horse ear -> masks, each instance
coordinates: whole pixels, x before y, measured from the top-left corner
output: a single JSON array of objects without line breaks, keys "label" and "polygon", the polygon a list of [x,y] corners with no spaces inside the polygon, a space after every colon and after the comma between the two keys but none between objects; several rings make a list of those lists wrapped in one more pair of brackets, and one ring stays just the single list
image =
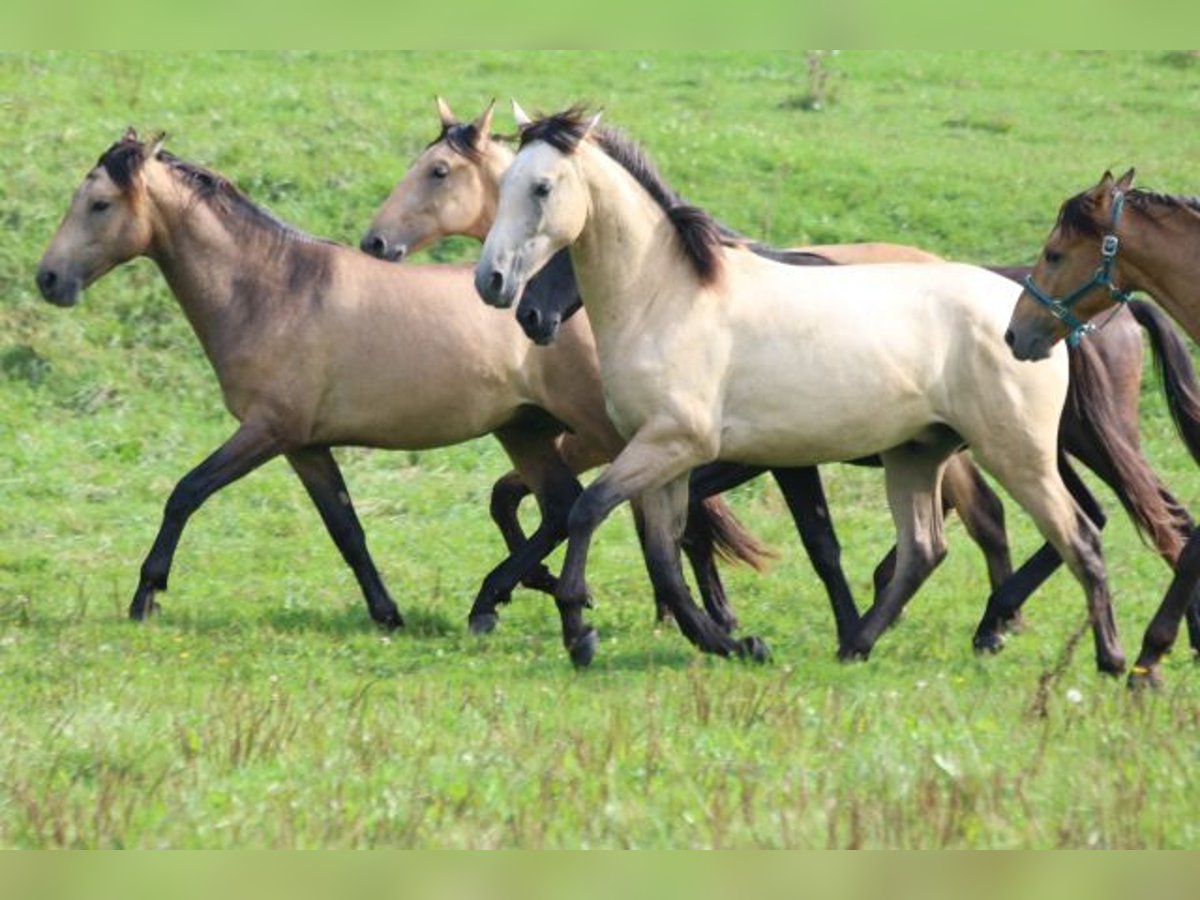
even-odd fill
[{"label": "horse ear", "polygon": [[519,129],[523,129],[532,124],[532,120],[520,105],[515,99],[510,99],[513,117]]},{"label": "horse ear", "polygon": [[474,134],[473,143],[476,148],[483,146],[490,136],[495,103],[495,98],[493,98],[485,109],[476,120],[472,123]]},{"label": "horse ear", "polygon": [[588,121],[583,136],[586,137],[591,134],[598,125],[603,114],[602,111],[592,116]]},{"label": "horse ear", "polygon": [[128,141],[137,142],[139,139],[136,130],[133,126],[127,126],[127,127],[122,136],[121,141],[123,142]]},{"label": "horse ear", "polygon": [[166,131],[160,131],[153,139],[147,154],[147,158],[152,159],[156,157],[164,145],[167,135]]},{"label": "horse ear", "polygon": [[1135,176],[1135,171],[1134,167],[1130,167],[1117,181],[1116,188],[1122,192],[1126,192],[1130,190]]},{"label": "horse ear", "polygon": [[445,100],[440,96],[435,96],[435,102],[441,124],[446,127],[456,124],[457,120]]}]

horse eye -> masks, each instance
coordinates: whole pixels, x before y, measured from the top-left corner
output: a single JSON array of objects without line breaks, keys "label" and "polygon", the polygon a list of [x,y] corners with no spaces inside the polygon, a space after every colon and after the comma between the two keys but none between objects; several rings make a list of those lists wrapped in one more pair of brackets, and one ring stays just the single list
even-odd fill
[{"label": "horse eye", "polygon": [[432,169],[431,174],[435,179],[443,179],[447,177],[449,173],[449,167],[444,163],[439,163]]},{"label": "horse eye", "polygon": [[90,207],[90,211],[98,213],[107,210],[111,205],[110,201],[100,200],[95,200]]},{"label": "horse eye", "polygon": [[534,186],[533,192],[536,197],[540,198],[544,198],[549,196],[551,192],[551,185],[546,182],[541,182]]},{"label": "horse eye", "polygon": [[1059,252],[1051,250],[1045,250],[1044,257],[1047,263],[1052,264],[1058,264],[1062,259],[1062,254]]}]

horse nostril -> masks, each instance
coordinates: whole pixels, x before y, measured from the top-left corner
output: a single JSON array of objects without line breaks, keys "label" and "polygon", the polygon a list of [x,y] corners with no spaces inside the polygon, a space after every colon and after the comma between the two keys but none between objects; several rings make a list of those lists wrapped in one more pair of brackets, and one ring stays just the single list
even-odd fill
[{"label": "horse nostril", "polygon": [[520,324],[526,328],[537,328],[541,323],[542,317],[540,311],[535,308],[518,309],[518,319]]},{"label": "horse nostril", "polygon": [[53,270],[43,269],[38,271],[36,278],[37,284],[40,290],[44,295],[52,291],[57,282],[57,275]]},{"label": "horse nostril", "polygon": [[499,296],[504,283],[503,275],[498,271],[493,271],[490,277],[489,286],[491,292],[493,296]]},{"label": "horse nostril", "polygon": [[387,246],[386,240],[381,236],[376,234],[369,233],[365,235],[360,243],[360,249],[367,254],[380,258],[384,258],[386,254]]},{"label": "horse nostril", "polygon": [[1006,331],[1004,336],[1006,344],[1011,348],[1014,344],[1015,338],[1015,334],[1011,328]]}]

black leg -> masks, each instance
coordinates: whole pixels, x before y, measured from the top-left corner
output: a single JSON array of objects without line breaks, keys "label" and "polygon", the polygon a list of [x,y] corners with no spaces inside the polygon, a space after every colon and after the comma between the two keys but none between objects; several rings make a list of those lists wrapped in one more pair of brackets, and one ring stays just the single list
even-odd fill
[{"label": "black leg", "polygon": [[154,543],[141,568],[139,583],[129,609],[130,619],[141,620],[155,608],[154,594],[166,590],[173,557],[187,520],[211,495],[279,454],[280,444],[263,429],[243,424],[226,443],[180,480],[167,501],[162,522]]},{"label": "black leg", "polygon": [[[510,554],[516,554],[525,543],[527,538],[520,524],[518,512],[521,501],[532,492],[517,472],[509,472],[494,483],[489,510],[492,518],[503,538]],[[556,579],[545,565],[539,563],[520,579],[524,587],[553,595]]]},{"label": "black leg", "polygon": [[299,477],[318,511],[331,537],[358,581],[372,619],[384,627],[393,628],[403,625],[402,617],[384,585],[367,548],[364,532],[354,510],[348,489],[330,450],[325,447],[310,447],[290,451],[285,455]]},{"label": "black leg", "polygon": [[829,512],[818,470],[814,467],[772,469],[773,475],[782,491],[802,541],[816,571],[826,588],[834,615],[840,650],[848,647],[857,630],[859,615],[841,565],[840,547]]},{"label": "black leg", "polygon": [[1169,651],[1177,636],[1180,622],[1189,607],[1195,608],[1200,602],[1200,531],[1194,531],[1178,560],[1175,574],[1160,606],[1153,617],[1144,635],[1141,652],[1129,676],[1131,686],[1156,683],[1158,679],[1157,667],[1162,657]]},{"label": "black leg", "polygon": [[[572,471],[552,456],[540,473],[541,492],[538,497],[541,521],[534,533],[486,576],[469,613],[468,624],[472,633],[483,634],[494,630],[498,617],[496,611],[498,605],[508,600],[514,587],[531,572],[541,567],[542,561],[567,537],[567,520],[572,506],[583,489]],[[506,447],[514,446],[511,439]]]}]

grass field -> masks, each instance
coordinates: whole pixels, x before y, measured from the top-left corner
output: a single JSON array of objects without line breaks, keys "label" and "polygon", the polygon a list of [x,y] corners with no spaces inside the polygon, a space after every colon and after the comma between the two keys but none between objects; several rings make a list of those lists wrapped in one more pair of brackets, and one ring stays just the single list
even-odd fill
[{"label": "grass field", "polygon": [[[1023,263],[1036,254],[1060,201],[1111,168],[1138,166],[1140,184],[1179,194],[1197,190],[1193,120],[1200,105],[1200,56],[1156,53],[840,53],[810,63],[800,54],[473,53],[361,55],[0,55],[0,223],[0,676],[0,847],[446,846],[595,847],[1194,847],[1200,839],[1200,677],[1183,643],[1164,667],[1166,687],[1143,697],[1095,673],[1088,640],[1037,696],[1085,614],[1076,583],[1060,573],[1029,603],[1026,629],[996,658],[976,659],[969,642],[987,591],[983,562],[956,521],[949,524],[950,555],[866,665],[838,665],[827,603],[772,485],[752,483],[731,495],[739,515],[780,553],[767,575],[726,570],[741,621],[771,644],[774,660],[761,667],[700,658],[672,628],[652,628],[649,591],[627,512],[602,528],[591,565],[601,649],[590,671],[573,672],[561,649],[553,604],[522,591],[486,640],[465,634],[465,614],[480,578],[503,548],[485,513],[489,487],[508,465],[493,440],[421,454],[338,451],[377,562],[410,627],[385,637],[370,625],[357,588],[292,473],[279,461],[216,496],[190,522],[159,617],[139,627],[123,616],[172,484],[234,430],[203,354],[157,270],[144,260],[108,275],[71,311],[43,304],[32,282],[37,261],[80,178],[127,124],[168,131],[174,153],[218,169],[283,218],[315,233],[353,244],[408,161],[437,131],[431,96],[442,92],[462,117],[512,93],[531,111],[589,99],[646,146],[675,187],[737,228],[779,243],[888,239],[979,262]],[[893,539],[878,472],[829,466],[825,481],[859,607],[868,602],[871,568]],[[1109,493],[1096,489],[1113,518],[1104,539],[1122,639],[1131,656],[1169,578],[1161,561],[1141,544]],[[1185,504],[1200,509],[1200,478],[1171,429],[1151,371],[1143,388],[1143,433],[1148,456]],[[1009,523],[1018,561],[1038,543],[1030,525],[1010,502]],[[426,257],[469,260],[475,246],[453,240]]]}]

